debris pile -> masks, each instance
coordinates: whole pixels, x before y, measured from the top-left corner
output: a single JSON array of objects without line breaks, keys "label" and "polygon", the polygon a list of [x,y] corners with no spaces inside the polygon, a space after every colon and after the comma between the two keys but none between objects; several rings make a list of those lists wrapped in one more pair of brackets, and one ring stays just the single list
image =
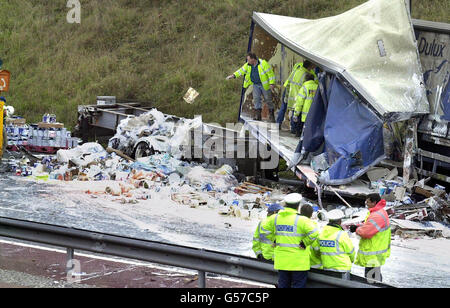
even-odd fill
[{"label": "debris pile", "polygon": [[[120,124],[114,137],[110,139],[107,149],[95,142],[88,142],[71,149],[61,149],[53,156],[45,156],[33,162],[27,159],[11,160],[10,170],[17,175],[27,176],[36,180],[87,181],[104,181],[102,192],[94,188],[85,191],[95,199],[101,195],[124,204],[130,204],[163,196],[167,200],[194,208],[204,206],[217,210],[220,215],[230,215],[244,219],[261,218],[266,215],[266,206],[283,197],[275,195],[273,189],[246,182],[240,185],[233,174],[234,170],[230,165],[224,165],[220,168],[209,168],[208,164],[182,160],[182,145],[190,129],[197,123],[193,120],[179,119],[175,121],[155,109],[138,117],[124,119]],[[122,152],[131,153],[130,148],[134,148],[142,139],[152,145],[152,151],[150,155],[133,159]]]},{"label": "debris pile", "polygon": [[[173,156],[179,159],[183,157],[183,145],[189,144],[188,138],[190,138],[189,132],[195,127],[201,124],[201,118],[189,119],[180,119],[170,116],[165,115],[156,109],[153,109],[148,112],[144,113],[137,117],[130,117],[121,121],[117,128],[116,133],[109,141],[108,147],[121,151],[129,156],[133,156],[137,151],[141,152],[137,156],[148,156],[156,152],[163,153],[169,153]],[[144,147],[138,147],[141,143]]]},{"label": "debris pile", "polygon": [[[386,168],[375,167],[370,169],[366,174],[369,181],[369,188],[380,195],[382,199],[386,199],[386,210],[390,217],[393,234],[403,237],[411,237],[424,235],[428,235],[434,237],[450,237],[450,194],[446,194],[446,188],[440,185],[427,186],[431,179],[427,178],[419,180],[415,179],[410,180],[407,184],[404,184],[402,177],[399,177],[397,168],[390,169]],[[343,222],[343,226],[347,229],[351,225],[359,225],[363,224],[367,216],[367,210],[363,210],[341,206],[338,208],[344,211],[347,219]],[[318,167],[320,163],[316,161]]]}]

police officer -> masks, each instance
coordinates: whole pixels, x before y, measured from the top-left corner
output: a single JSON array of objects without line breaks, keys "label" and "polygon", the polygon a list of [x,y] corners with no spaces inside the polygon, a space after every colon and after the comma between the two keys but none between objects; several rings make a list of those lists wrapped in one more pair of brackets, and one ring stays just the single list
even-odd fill
[{"label": "police officer", "polygon": [[268,218],[273,215],[284,209],[280,204],[274,203],[269,206],[267,212],[267,218],[259,223],[254,233],[252,249],[259,260],[266,261],[273,263],[274,248],[275,244],[272,240],[268,239],[266,235],[262,226]]},{"label": "police officer", "polygon": [[268,238],[276,242],[276,246],[274,252],[274,267],[278,272],[278,288],[300,288],[305,287],[307,279],[307,274],[310,269],[310,258],[308,246],[312,244],[316,239],[318,235],[318,228],[309,218],[302,216],[298,213],[298,209],[302,196],[296,193],[286,195],[284,201],[285,205],[285,209],[276,214],[271,216],[262,226],[265,231]]},{"label": "police officer", "polygon": [[329,222],[323,229],[318,237],[317,241],[312,245],[319,248],[312,251],[319,255],[322,262],[323,269],[342,274],[340,276],[345,279],[349,279],[351,268],[355,258],[355,249],[347,233],[341,226],[342,220],[345,216],[342,210],[336,209],[324,214]]}]

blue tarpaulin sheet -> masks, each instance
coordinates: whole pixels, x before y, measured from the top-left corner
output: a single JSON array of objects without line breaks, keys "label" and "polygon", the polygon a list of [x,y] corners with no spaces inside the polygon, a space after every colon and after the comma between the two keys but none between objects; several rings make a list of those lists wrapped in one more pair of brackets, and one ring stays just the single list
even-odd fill
[{"label": "blue tarpaulin sheet", "polygon": [[324,142],[324,154],[330,167],[319,176],[320,182],[330,185],[337,185],[349,183],[366,172],[369,167],[375,165],[384,158],[383,123],[374,113],[346,88],[342,84],[337,78],[333,77],[327,90],[323,79],[320,80],[323,90],[316,95],[306,122],[302,147],[305,152],[316,152]]},{"label": "blue tarpaulin sheet", "polygon": [[448,81],[446,86],[442,94],[442,101],[441,103],[444,114],[442,117],[444,120],[449,121],[450,121],[450,81]]}]

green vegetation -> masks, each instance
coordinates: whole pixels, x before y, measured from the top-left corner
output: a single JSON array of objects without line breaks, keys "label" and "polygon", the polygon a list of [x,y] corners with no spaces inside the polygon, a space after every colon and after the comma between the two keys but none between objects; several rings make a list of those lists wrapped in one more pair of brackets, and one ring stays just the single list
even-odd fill
[{"label": "green vegetation", "polygon": [[[38,121],[44,113],[55,113],[59,121],[72,128],[76,122],[78,104],[94,104],[97,95],[114,95],[118,97],[152,102],[163,112],[188,117],[201,113],[205,121],[221,123],[237,121],[241,82],[225,82],[225,77],[242,65],[245,58],[251,14],[255,11],[308,18],[318,18],[339,14],[365,1],[359,0],[277,0],[176,1],[136,0],[81,0],[81,24],[68,24],[65,18],[69,10],[66,6],[68,0],[5,0],[0,2],[0,57],[4,62],[3,68],[12,73],[10,92],[5,95],[18,114],[26,117],[29,122]],[[450,22],[450,2],[439,0],[413,1],[413,17],[435,21]],[[181,98],[190,86],[201,93],[193,105],[186,104]]]}]

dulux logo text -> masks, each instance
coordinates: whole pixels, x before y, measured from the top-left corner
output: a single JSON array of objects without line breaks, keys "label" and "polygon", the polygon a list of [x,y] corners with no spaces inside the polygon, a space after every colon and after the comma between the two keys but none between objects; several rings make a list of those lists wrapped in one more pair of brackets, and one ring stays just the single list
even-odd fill
[{"label": "dulux logo text", "polygon": [[419,42],[418,49],[420,54],[425,53],[425,55],[430,56],[439,57],[443,57],[443,50],[445,49],[446,45],[442,44],[439,44],[434,38],[432,43],[428,42],[427,41],[424,37],[421,37]]}]

